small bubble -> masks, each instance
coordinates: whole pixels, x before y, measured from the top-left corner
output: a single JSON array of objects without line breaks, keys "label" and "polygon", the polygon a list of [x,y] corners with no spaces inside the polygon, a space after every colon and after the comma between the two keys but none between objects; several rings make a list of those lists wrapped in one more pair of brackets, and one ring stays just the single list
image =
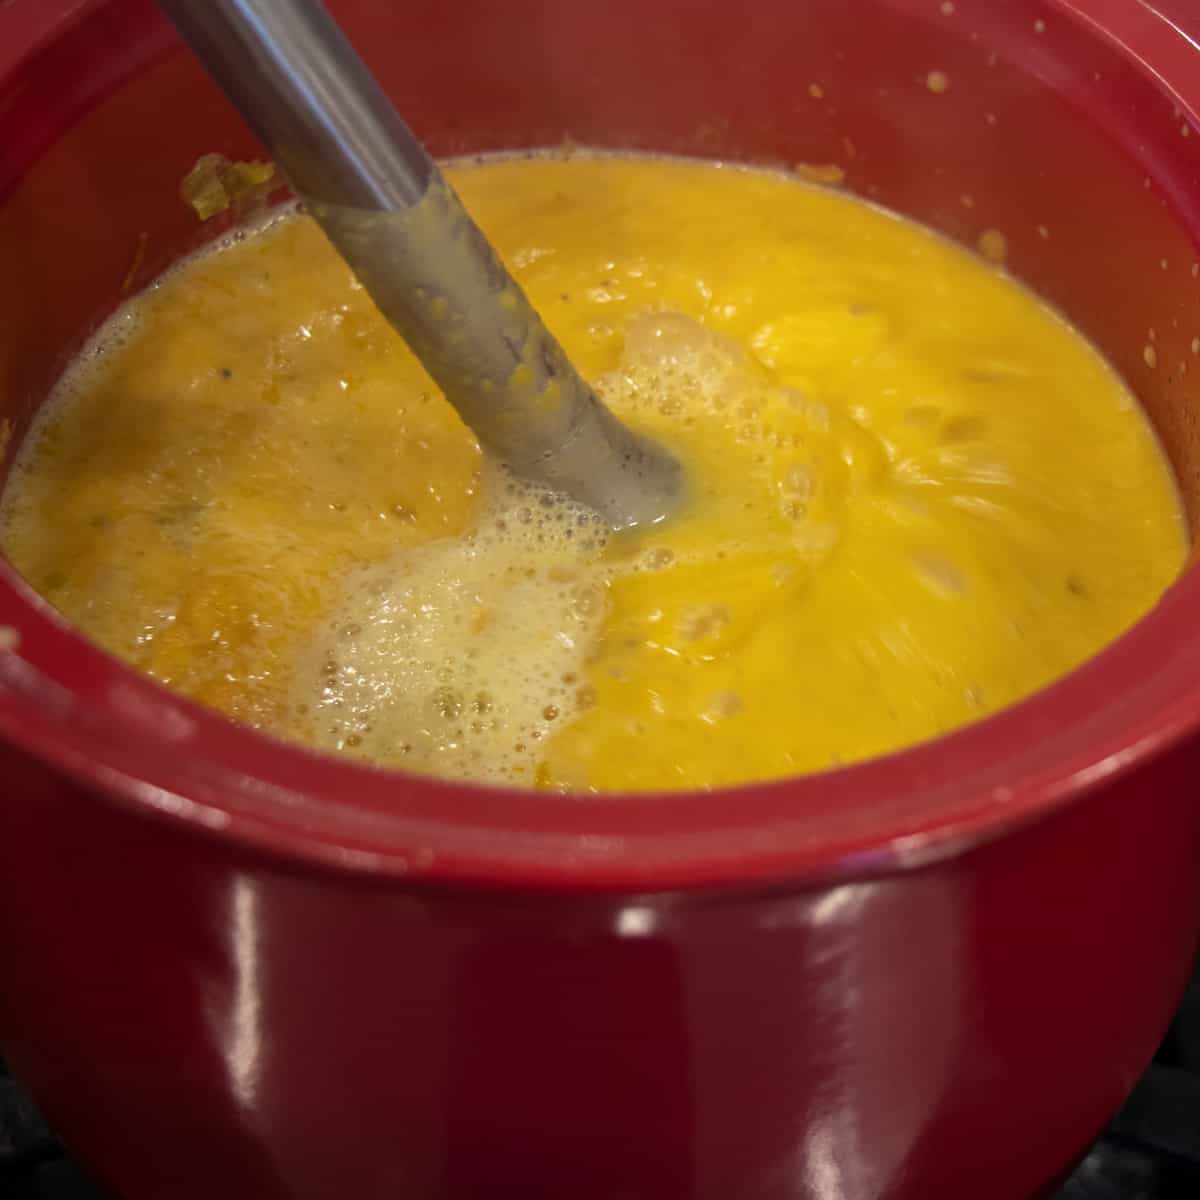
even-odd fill
[{"label": "small bubble", "polygon": [[581,621],[589,619],[597,613],[601,602],[600,597],[596,589],[592,588],[577,589],[573,592],[571,602],[571,610],[574,617]]},{"label": "small bubble", "polygon": [[1143,347],[1143,358],[1146,366],[1152,369],[1157,368],[1158,356],[1155,348],[1152,344],[1148,343]]},{"label": "small bubble", "polygon": [[940,70],[932,70],[926,75],[925,84],[928,90],[932,93],[938,95],[944,94],[949,89],[950,83],[949,79],[945,72]]},{"label": "small bubble", "polygon": [[544,707],[542,714],[544,719],[548,721],[554,721],[559,715],[560,709],[555,705],[551,704]]}]

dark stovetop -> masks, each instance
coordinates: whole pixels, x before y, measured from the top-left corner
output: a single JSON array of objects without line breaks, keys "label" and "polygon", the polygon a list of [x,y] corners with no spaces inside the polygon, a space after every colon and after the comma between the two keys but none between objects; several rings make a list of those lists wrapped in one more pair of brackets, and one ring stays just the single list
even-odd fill
[{"label": "dark stovetop", "polygon": [[[1055,1200],[1197,1200],[1200,1196],[1200,974],[1198,970],[1182,1009],[1157,1056],[1126,1104]],[[0,1196],[5,1200],[115,1200],[92,1182],[56,1140],[25,1093],[0,1064]]]}]

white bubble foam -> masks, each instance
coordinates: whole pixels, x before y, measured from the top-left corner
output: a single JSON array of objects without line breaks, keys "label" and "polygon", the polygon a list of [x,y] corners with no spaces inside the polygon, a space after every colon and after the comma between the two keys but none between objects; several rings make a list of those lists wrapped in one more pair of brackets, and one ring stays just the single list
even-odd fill
[{"label": "white bubble foam", "polygon": [[292,706],[309,739],[317,745],[439,776],[509,784],[533,782],[544,740],[585,705],[584,672],[606,614],[607,575],[598,560],[608,534],[596,516],[554,493],[518,483],[494,468],[488,469],[480,515],[469,534],[402,550],[386,562],[361,568],[345,580],[342,601],[295,670]]},{"label": "white bubble foam", "polygon": [[[599,648],[611,584],[625,574],[668,572],[695,557],[741,550],[735,541],[685,550],[658,543],[630,554],[614,544],[597,517],[559,495],[518,482],[497,467],[486,466],[478,516],[468,534],[404,549],[382,564],[361,567],[344,581],[340,603],[295,670],[292,701],[299,734],[317,745],[425,773],[502,784],[535,784],[545,741],[594,702],[587,671]],[[811,440],[810,401],[779,384],[745,347],[680,314],[653,311],[635,318],[628,327],[621,365],[596,385],[617,412],[637,423],[639,416],[677,424],[701,423],[734,430],[778,462],[780,503],[797,511],[797,559],[816,556],[802,538],[837,539],[828,526],[810,528],[803,511],[818,482],[812,463],[778,451],[786,422],[805,431],[787,446]],[[671,637],[702,647],[720,636],[731,618],[725,606],[699,595],[677,615]],[[739,711],[740,697],[722,693],[705,702],[702,719],[718,721]],[[829,425],[824,409],[816,424]]]},{"label": "white bubble foam", "polygon": [[754,419],[761,411],[771,391],[761,365],[740,345],[705,328],[700,322],[678,313],[659,311],[646,313],[634,318],[627,327],[622,365],[618,371],[598,381],[597,385],[612,405],[624,413],[653,412],[690,425],[697,417],[723,418],[737,417],[755,427],[752,438],[760,434]]}]

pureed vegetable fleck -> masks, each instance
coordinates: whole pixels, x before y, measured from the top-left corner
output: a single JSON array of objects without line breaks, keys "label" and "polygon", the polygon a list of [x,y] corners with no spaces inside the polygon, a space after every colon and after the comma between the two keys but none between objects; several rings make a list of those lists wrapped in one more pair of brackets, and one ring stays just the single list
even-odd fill
[{"label": "pureed vegetable fleck", "polygon": [[682,160],[578,155],[501,160],[452,168],[449,177],[582,371],[625,419],[670,443],[686,464],[692,489],[684,512],[663,526],[613,536],[577,505],[516,483],[490,463],[308,219],[292,214],[186,262],[115,316],[63,379],[4,494],[0,543],[32,585],[109,650],[168,684],[251,725],[383,763],[450,777],[569,790],[704,788],[816,770],[919,742],[1005,706],[1070,670],[1144,614],[1183,567],[1187,537],[1172,478],[1146,419],[1118,378],[1079,334],[999,271],[915,225],[850,198],[777,174]]}]

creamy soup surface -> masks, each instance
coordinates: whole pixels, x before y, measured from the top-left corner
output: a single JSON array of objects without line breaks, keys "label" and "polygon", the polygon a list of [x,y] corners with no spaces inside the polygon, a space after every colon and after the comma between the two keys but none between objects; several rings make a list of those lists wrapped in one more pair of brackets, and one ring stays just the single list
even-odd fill
[{"label": "creamy soup surface", "polygon": [[0,546],[34,587],[114,655],[243,722],[323,748],[434,775],[573,791],[706,788],[818,770],[922,741],[1010,704],[1091,656],[1149,609],[1182,568],[1187,534],[1169,470],[1144,415],[1112,370],[1078,332],[994,267],[905,220],[788,176],[695,162],[578,155],[452,165],[448,176],[579,367],[621,417],[674,447],[692,483],[686,509],[662,527],[611,535],[591,515],[556,496],[519,487],[492,465],[307,217],[289,214],[186,262],[116,314],[59,385],[8,484],[0,514]]}]

